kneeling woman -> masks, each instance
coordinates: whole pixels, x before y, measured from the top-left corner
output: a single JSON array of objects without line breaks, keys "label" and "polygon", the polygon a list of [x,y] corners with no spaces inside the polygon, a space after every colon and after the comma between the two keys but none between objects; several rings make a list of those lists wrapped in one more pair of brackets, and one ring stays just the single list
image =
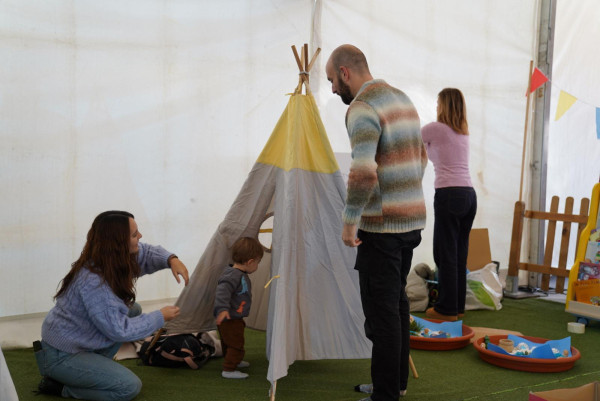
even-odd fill
[{"label": "kneeling woman", "polygon": [[35,354],[43,379],[39,386],[40,392],[74,398],[93,400],[131,400],[141,391],[141,380],[127,368],[112,360],[122,342],[134,341],[150,335],[179,314],[179,307],[165,306],[159,311],[143,314],[135,301],[134,283],[139,276],[170,267],[177,280],[182,276],[187,284],[188,274],[186,267],[175,256],[161,247],[138,243],[141,236],[133,216],[126,212],[109,211],[101,214],[94,220],[81,255],[64,278],[55,298],[56,304],[49,312],[42,325],[42,349]]}]

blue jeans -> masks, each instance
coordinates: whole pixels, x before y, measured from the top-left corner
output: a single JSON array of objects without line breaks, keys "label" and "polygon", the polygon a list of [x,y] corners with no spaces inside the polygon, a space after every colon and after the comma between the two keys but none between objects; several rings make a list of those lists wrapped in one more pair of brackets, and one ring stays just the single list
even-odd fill
[{"label": "blue jeans", "polygon": [[[88,352],[69,353],[58,350],[42,341],[42,350],[35,353],[40,373],[64,384],[62,396],[68,398],[74,398],[90,400],[131,400],[137,396],[141,390],[142,386],[141,380],[127,368],[112,360],[122,343],[116,343],[105,349]],[[136,303],[129,312],[130,317],[140,315],[141,309]]]},{"label": "blue jeans", "polygon": [[448,187],[436,189],[434,199],[434,210],[435,214],[433,244],[434,259],[438,270],[438,280],[439,296],[434,308],[437,312],[447,315],[456,315],[460,313],[464,313],[466,296],[466,265],[468,253],[469,236],[476,213],[477,207],[477,198],[474,189],[470,187]]},{"label": "blue jeans", "polygon": [[410,322],[409,301],[405,291],[407,274],[410,270],[414,248],[421,242],[421,231],[417,230],[406,233],[373,233],[359,230],[357,237],[363,242],[358,248],[355,270],[359,271],[360,294],[365,318],[365,334],[372,342],[371,374],[373,385],[373,393],[370,398],[375,401],[383,401],[398,400],[400,391],[407,388],[409,368],[409,358]]}]

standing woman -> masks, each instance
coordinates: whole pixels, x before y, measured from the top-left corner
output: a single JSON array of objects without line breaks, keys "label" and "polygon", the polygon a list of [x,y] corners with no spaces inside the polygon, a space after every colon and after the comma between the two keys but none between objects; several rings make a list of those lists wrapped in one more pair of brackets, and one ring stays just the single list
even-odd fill
[{"label": "standing woman", "polygon": [[101,214],[95,219],[87,236],[87,240],[79,259],[73,263],[70,271],[63,279],[55,298],[56,303],[43,322],[41,349],[35,352],[40,373],[44,376],[39,386],[40,393],[91,400],[131,400],[141,391],[141,381],[135,374],[122,365],[112,360],[122,342],[134,341],[150,335],[179,314],[179,307],[165,306],[159,311],[141,314],[141,308],[135,302],[135,282],[139,276],[170,267],[177,280],[182,276],[187,284],[188,274],[186,267],[172,254],[161,247],[140,243],[141,234],[131,213],[110,210]]},{"label": "standing woman", "polygon": [[435,179],[434,216],[435,214],[433,244],[434,260],[438,269],[439,296],[437,303],[426,311],[427,317],[454,322],[464,315],[466,292],[466,265],[470,231],[475,217],[477,206],[477,198],[471,182],[469,170],[469,134],[464,96],[459,89],[445,88],[438,94],[437,121],[429,124],[422,128],[422,137],[427,147],[428,155],[434,165]]}]

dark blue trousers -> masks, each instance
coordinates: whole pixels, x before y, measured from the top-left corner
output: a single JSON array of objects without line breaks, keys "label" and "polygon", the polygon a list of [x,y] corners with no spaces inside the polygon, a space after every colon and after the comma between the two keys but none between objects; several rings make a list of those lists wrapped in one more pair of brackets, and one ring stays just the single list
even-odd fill
[{"label": "dark blue trousers", "polygon": [[410,312],[409,303],[405,290],[407,275],[410,269],[414,248],[419,245],[421,238],[420,230],[397,234],[372,233],[359,230],[357,236],[362,242],[358,249],[355,269],[359,271],[359,280],[362,305],[365,316],[365,334],[372,342],[371,375],[374,389],[371,399],[375,401],[399,400],[399,391],[407,388],[409,369]]},{"label": "dark blue trousers", "polygon": [[438,270],[438,283],[439,293],[438,300],[434,307],[437,312],[447,315],[456,315],[465,311],[466,286],[466,265],[468,252],[469,236],[476,213],[477,207],[477,198],[474,189],[470,187],[447,187],[436,189],[434,199],[434,210],[435,214],[433,244],[434,259]]}]

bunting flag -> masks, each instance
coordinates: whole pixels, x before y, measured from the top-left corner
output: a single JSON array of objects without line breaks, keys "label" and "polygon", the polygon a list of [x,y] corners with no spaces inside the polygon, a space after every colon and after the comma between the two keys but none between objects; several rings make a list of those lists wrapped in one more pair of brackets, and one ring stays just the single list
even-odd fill
[{"label": "bunting flag", "polygon": [[530,93],[534,91],[543,84],[549,80],[543,73],[543,72],[536,67],[532,75],[531,79],[529,92],[526,95],[526,96],[530,94]]},{"label": "bunting flag", "polygon": [[596,108],[596,127],[597,137],[600,141],[600,108]]},{"label": "bunting flag", "polygon": [[557,108],[555,117],[555,121],[558,121],[563,115],[577,100],[577,98],[562,90],[560,91]]},{"label": "bunting flag", "polygon": [[[528,95],[546,82],[550,82],[555,90],[560,90],[556,112],[554,121],[558,121],[573,105],[574,103],[578,101],[589,106],[593,106],[592,104],[584,100],[581,100],[558,87],[537,68],[535,68],[530,79],[530,90]],[[597,139],[600,140],[600,107],[594,106],[596,115],[596,129]]]}]

